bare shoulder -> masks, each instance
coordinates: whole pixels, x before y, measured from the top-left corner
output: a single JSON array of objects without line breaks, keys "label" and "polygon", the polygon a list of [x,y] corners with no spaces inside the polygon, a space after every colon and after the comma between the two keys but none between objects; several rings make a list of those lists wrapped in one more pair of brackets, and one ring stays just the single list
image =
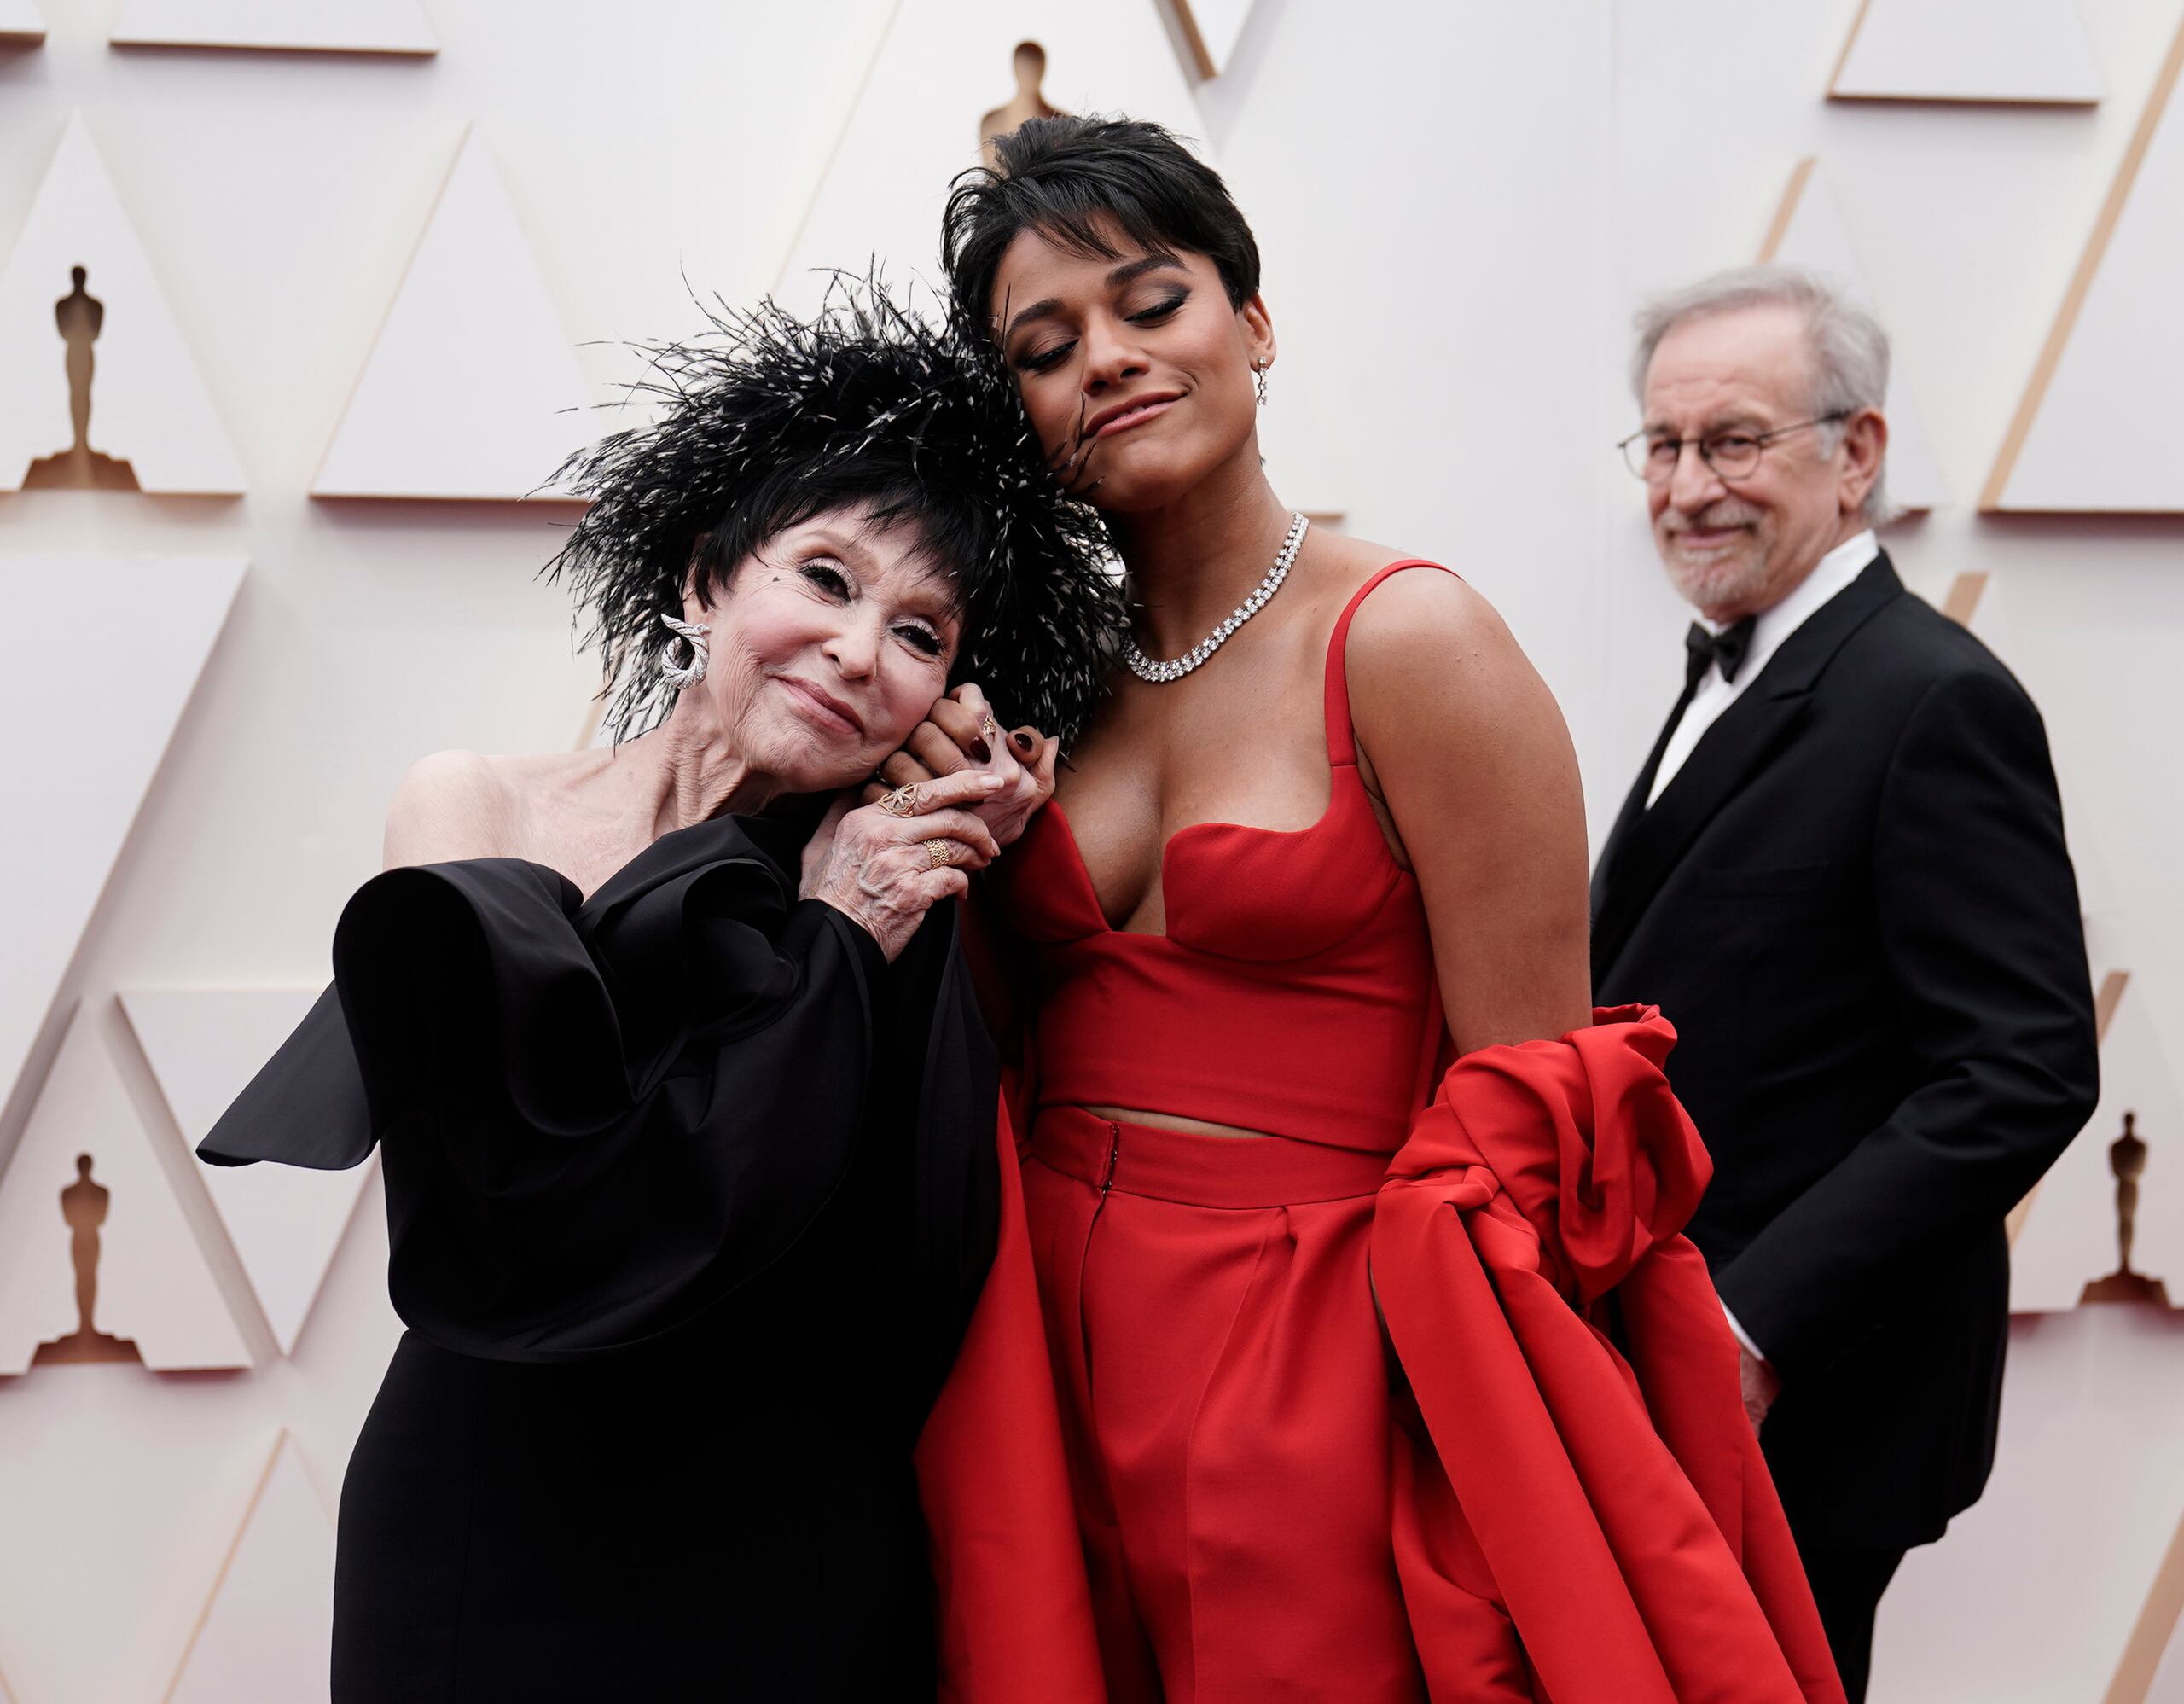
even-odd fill
[{"label": "bare shoulder", "polygon": [[1538,698],[1551,712],[1554,705],[1525,654],[1490,601],[1455,573],[1420,567],[1392,575],[1373,590],[1353,617],[1345,652],[1350,698],[1362,732],[1379,712],[1432,716],[1435,707],[1460,712],[1491,705],[1511,708],[1510,700]]},{"label": "bare shoulder", "polygon": [[1422,567],[1386,577],[1356,610],[1345,652],[1361,774],[1378,802],[1394,851],[1418,878],[1449,1031],[1460,1050],[1563,1034],[1584,1021],[1589,1005],[1584,816],[1575,753],[1555,701],[1490,601],[1454,574]]},{"label": "bare shoulder", "polygon": [[386,868],[496,855],[506,840],[512,797],[505,760],[468,751],[445,751],[427,756],[411,766],[397,788],[388,811],[384,845]]},{"label": "bare shoulder", "polygon": [[1490,602],[1457,573],[1438,567],[1416,565],[1391,575],[1374,589],[1357,608],[1352,624],[1350,654],[1355,659],[1362,648],[1371,652],[1415,632],[1422,623],[1433,640],[1444,643],[1451,637],[1507,636],[1507,630]]}]

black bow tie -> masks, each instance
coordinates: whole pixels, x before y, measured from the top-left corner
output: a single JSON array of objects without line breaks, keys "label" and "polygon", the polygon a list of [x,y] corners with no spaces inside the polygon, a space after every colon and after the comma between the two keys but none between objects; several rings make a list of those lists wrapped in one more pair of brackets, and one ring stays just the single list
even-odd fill
[{"label": "black bow tie", "polygon": [[1724,683],[1734,683],[1749,650],[1756,623],[1756,616],[1747,616],[1716,635],[1697,622],[1692,624],[1686,635],[1687,662],[1686,690],[1694,689],[1711,663],[1717,665]]}]

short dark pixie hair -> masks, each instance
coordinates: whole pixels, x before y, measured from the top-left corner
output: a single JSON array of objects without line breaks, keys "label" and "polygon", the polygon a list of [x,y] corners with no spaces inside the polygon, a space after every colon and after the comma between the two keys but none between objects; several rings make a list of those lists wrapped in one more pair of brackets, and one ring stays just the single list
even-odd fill
[{"label": "short dark pixie hair", "polygon": [[995,311],[990,295],[1002,255],[1019,234],[1032,230],[1075,252],[1096,258],[1119,258],[1101,223],[1107,220],[1144,251],[1192,251],[1206,256],[1218,270],[1232,307],[1241,308],[1259,289],[1261,260],[1254,236],[1218,174],[1192,154],[1175,135],[1158,124],[1124,118],[1066,115],[1031,119],[993,141],[996,166],[972,168],[956,178],[944,218],[942,256],[961,310],[983,326]]},{"label": "short dark pixie hair", "polygon": [[981,560],[990,549],[995,517],[962,491],[921,484],[915,442],[877,433],[853,461],[786,460],[756,474],[729,508],[695,539],[689,558],[689,581],[701,603],[711,606],[715,594],[729,589],[737,567],[773,538],[831,511],[861,509],[868,529],[880,533],[903,529],[915,539],[914,553],[936,582],[948,590],[952,613],[961,614],[967,591],[955,565]]},{"label": "short dark pixie hair", "polygon": [[653,425],[613,433],[566,462],[553,483],[590,505],[544,572],[574,592],[584,641],[601,651],[609,728],[623,738],[657,723],[674,701],[658,666],[677,642],[660,618],[681,615],[688,586],[706,602],[766,541],[827,511],[860,509],[870,526],[911,529],[921,560],[949,590],[964,626],[950,680],[979,682],[1001,714],[1072,740],[1088,720],[1124,618],[1097,512],[1060,491],[990,342],[953,317],[936,323],[897,301],[878,280],[841,274],[816,316],[799,319],[768,300],[750,310],[712,309],[713,335],[692,343],[644,346],[651,376],[631,390],[659,410]]}]

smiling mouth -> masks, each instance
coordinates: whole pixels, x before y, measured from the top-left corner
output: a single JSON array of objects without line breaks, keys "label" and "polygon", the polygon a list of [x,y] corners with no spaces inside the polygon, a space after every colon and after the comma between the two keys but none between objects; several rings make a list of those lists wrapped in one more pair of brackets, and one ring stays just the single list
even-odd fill
[{"label": "smiling mouth", "polygon": [[862,736],[863,725],[849,707],[814,685],[796,678],[785,676],[777,678],[793,700],[805,710],[810,718],[827,726]]},{"label": "smiling mouth", "polygon": [[1748,529],[1741,524],[1701,528],[1685,527],[1675,530],[1670,535],[1673,541],[1682,548],[1703,549],[1712,548],[1726,543]]},{"label": "smiling mouth", "polygon": [[1089,428],[1088,436],[1093,441],[1100,440],[1149,421],[1162,413],[1181,398],[1174,394],[1145,398],[1120,410],[1095,417]]}]

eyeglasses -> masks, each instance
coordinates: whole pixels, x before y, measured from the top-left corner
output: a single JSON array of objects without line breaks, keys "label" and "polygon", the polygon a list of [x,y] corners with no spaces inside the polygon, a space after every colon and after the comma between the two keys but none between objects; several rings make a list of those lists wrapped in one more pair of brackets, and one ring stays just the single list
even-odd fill
[{"label": "eyeglasses", "polygon": [[1674,477],[1687,445],[1695,448],[1705,465],[1725,481],[1748,477],[1757,469],[1763,451],[1778,439],[1803,429],[1839,422],[1850,417],[1853,410],[1838,411],[1760,433],[1722,431],[1693,440],[1650,436],[1643,427],[1617,444],[1632,473],[1651,485],[1667,485]]}]

